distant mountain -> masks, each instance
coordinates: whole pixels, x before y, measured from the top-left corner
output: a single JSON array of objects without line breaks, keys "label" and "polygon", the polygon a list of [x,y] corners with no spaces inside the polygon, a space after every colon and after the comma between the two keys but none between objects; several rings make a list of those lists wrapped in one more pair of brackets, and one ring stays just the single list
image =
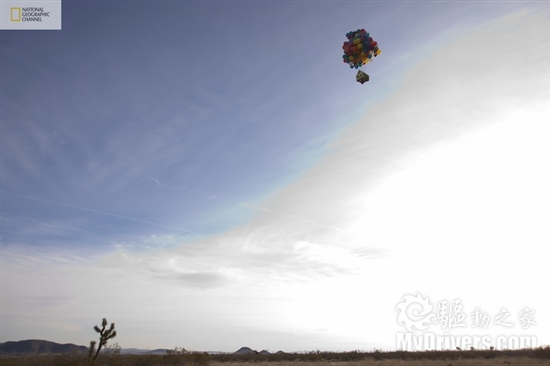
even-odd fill
[{"label": "distant mountain", "polygon": [[267,350],[263,350],[259,352],[248,347],[242,347],[237,351],[233,353],[236,354],[242,355],[251,354],[270,355],[272,354],[268,351]]},{"label": "distant mountain", "polygon": [[0,354],[11,354],[15,355],[20,354],[58,354],[78,352],[87,352],[88,347],[84,346],[80,346],[73,344],[60,344],[53,342],[42,340],[24,340],[22,341],[11,341],[0,343]]},{"label": "distant mountain", "polygon": [[147,354],[164,355],[167,353],[168,349],[159,349],[151,350],[147,349],[127,348],[122,348],[120,352],[122,354],[128,354],[143,355]]},{"label": "distant mountain", "polygon": [[235,354],[243,355],[248,354],[258,354],[258,352],[248,347],[241,347],[240,349],[235,352]]},{"label": "distant mountain", "polygon": [[[0,355],[17,355],[40,354],[60,354],[78,352],[84,353],[88,352],[88,347],[71,344],[59,344],[54,342],[42,340],[25,340],[20,341],[0,343]],[[169,349],[155,349],[155,350],[131,348],[125,348],[120,351],[121,354],[147,354],[164,355]]]},{"label": "distant mountain", "polygon": [[[0,343],[0,355],[11,355],[15,356],[19,355],[44,354],[54,354],[87,353],[89,347],[72,344],[61,344],[44,340],[24,340],[22,341],[11,341]],[[127,348],[120,349],[120,354],[149,355],[165,355],[169,349],[157,349],[151,350],[147,349]],[[247,347],[243,347],[234,353],[240,355],[253,354],[270,355],[271,353],[265,349],[259,352]],[[206,352],[212,354],[223,354],[223,352],[216,351]],[[277,352],[282,354],[282,351]]]}]

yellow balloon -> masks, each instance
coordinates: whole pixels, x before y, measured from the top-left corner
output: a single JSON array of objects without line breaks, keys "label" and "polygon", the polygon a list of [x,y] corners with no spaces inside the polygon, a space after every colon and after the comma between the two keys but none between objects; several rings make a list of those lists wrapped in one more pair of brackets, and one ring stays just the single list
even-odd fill
[{"label": "yellow balloon", "polygon": [[357,46],[357,48],[361,49],[363,46],[361,43],[358,43]]},{"label": "yellow balloon", "polygon": [[382,51],[379,49],[378,48],[375,54],[377,55],[381,54]]}]

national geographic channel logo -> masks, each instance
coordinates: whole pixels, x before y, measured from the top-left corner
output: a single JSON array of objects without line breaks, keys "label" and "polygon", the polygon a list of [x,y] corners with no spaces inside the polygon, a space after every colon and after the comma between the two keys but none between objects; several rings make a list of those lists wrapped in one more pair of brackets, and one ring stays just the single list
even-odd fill
[{"label": "national geographic channel logo", "polygon": [[17,7],[13,7],[9,10],[11,10],[11,22],[43,22],[42,17],[50,17],[50,12],[45,12],[43,7],[27,7],[23,8]]},{"label": "national geographic channel logo", "polygon": [[0,17],[0,29],[25,30],[29,29],[52,30],[61,30],[61,0],[43,1],[0,0],[1,4]]}]

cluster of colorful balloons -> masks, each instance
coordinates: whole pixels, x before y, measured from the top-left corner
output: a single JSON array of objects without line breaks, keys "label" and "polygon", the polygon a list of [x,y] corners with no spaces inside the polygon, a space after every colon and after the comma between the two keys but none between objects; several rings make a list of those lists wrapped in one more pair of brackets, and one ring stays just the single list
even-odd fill
[{"label": "cluster of colorful balloons", "polygon": [[350,64],[350,68],[358,68],[370,62],[375,57],[379,55],[381,51],[378,47],[377,42],[373,40],[365,30],[366,29],[359,29],[355,31],[351,31],[346,34],[348,41],[344,42],[342,48],[344,51],[343,62]]}]

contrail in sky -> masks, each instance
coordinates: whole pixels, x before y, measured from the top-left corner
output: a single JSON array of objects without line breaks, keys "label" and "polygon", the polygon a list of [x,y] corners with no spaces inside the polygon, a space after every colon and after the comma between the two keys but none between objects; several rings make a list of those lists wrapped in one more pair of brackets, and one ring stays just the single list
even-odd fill
[{"label": "contrail in sky", "polygon": [[270,209],[264,207],[256,206],[246,202],[241,202],[241,205],[252,209],[259,210],[276,214],[285,217],[300,221],[309,223],[322,228],[329,228],[345,233],[345,231],[337,227],[324,225],[311,220],[291,215],[286,214]]},{"label": "contrail in sky", "polygon": [[88,208],[64,203],[41,198],[24,195],[5,191],[1,190],[0,193],[7,194],[24,198],[34,200],[45,202],[61,206],[82,210],[98,214],[105,215],[117,218],[129,220],[146,224],[153,225],[166,228],[184,232],[187,232],[200,235],[206,235],[203,233],[189,230],[162,224],[130,217],[106,212]]},{"label": "contrail in sky", "polygon": [[206,196],[211,199],[214,199],[218,197],[214,194],[210,194],[204,191],[195,189],[184,185],[175,186],[171,186],[167,184],[163,183],[158,179],[154,177],[151,177],[150,180],[154,182],[157,187],[163,189],[167,189],[165,188],[172,189],[181,190],[181,189],[192,192],[199,193],[200,193]]}]

